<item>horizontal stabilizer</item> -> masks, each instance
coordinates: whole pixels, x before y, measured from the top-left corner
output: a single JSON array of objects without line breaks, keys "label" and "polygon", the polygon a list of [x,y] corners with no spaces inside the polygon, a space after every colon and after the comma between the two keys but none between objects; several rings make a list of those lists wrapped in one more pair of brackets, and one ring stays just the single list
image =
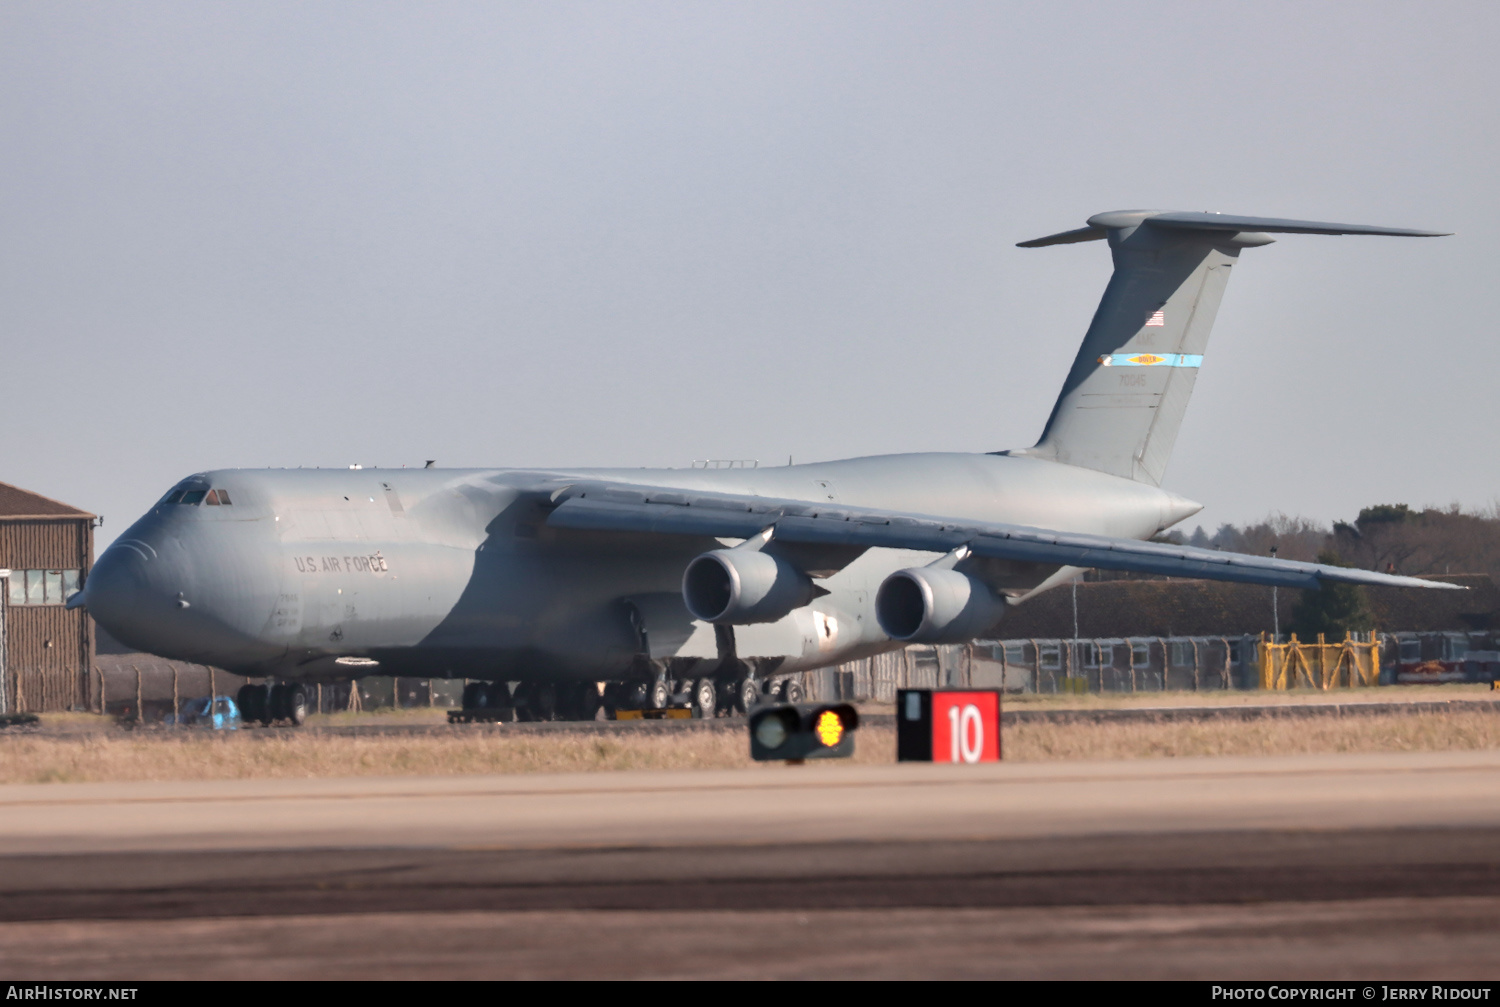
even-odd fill
[{"label": "horizontal stabilizer", "polygon": [[1017,247],[1032,248],[1105,239],[1111,230],[1124,230],[1148,223],[1154,228],[1190,231],[1340,235],[1368,235],[1424,237],[1445,236],[1452,233],[1365,225],[1232,215],[1207,212],[1131,210],[1101,213],[1089,218],[1088,226],[1018,243]]},{"label": "horizontal stabilizer", "polygon": [[[1192,230],[1337,235],[1367,235],[1424,237],[1447,236],[1449,232],[1442,232],[1363,225],[1230,215],[1206,212],[1166,212],[1153,214],[1144,219],[1154,227]],[[1120,225],[1111,223],[1109,219],[1118,214],[1106,213],[1089,219],[1092,226],[1103,228]],[[1128,212],[1117,216],[1134,217],[1134,212]],[[1133,220],[1123,226],[1133,226]]]},{"label": "horizontal stabilizer", "polygon": [[1018,243],[1018,247],[1029,248],[1101,240],[1107,237],[1107,231],[1102,228],[1090,226],[1059,233],[1028,241]]}]

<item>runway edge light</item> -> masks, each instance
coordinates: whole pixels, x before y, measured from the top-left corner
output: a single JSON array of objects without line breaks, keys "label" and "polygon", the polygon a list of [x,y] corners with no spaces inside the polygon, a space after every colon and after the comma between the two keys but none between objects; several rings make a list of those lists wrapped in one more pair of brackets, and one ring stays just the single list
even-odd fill
[{"label": "runway edge light", "polygon": [[1000,696],[998,690],[942,690],[906,689],[897,691],[897,760],[969,764],[999,761],[1001,757]]},{"label": "runway edge light", "polygon": [[785,761],[798,762],[812,758],[848,758],[854,754],[854,733],[859,724],[858,713],[852,705],[844,703],[812,703],[808,704],[779,704],[757,708],[749,716],[750,754],[755,761]]}]

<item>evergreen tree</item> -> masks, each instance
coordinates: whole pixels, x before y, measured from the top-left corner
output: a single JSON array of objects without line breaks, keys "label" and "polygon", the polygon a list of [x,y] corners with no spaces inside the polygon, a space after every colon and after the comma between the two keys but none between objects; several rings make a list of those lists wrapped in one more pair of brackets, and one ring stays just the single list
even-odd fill
[{"label": "evergreen tree", "polygon": [[[1363,588],[1352,584],[1326,583],[1320,588],[1304,590],[1299,601],[1293,608],[1291,629],[1301,642],[1313,642],[1321,632],[1329,642],[1341,641],[1346,631],[1364,631],[1373,628],[1373,620]],[[1324,565],[1347,566],[1338,554],[1329,548],[1318,553],[1317,562]]]}]

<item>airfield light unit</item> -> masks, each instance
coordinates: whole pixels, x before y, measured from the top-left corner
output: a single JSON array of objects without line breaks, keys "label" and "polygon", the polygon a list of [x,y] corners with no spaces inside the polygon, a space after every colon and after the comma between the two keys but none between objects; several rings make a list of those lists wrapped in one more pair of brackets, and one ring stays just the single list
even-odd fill
[{"label": "airfield light unit", "polygon": [[797,762],[812,758],[848,758],[854,754],[854,732],[858,726],[858,714],[852,705],[843,703],[815,704],[780,704],[759,709],[751,714],[749,726],[751,755],[756,761],[780,761]]}]

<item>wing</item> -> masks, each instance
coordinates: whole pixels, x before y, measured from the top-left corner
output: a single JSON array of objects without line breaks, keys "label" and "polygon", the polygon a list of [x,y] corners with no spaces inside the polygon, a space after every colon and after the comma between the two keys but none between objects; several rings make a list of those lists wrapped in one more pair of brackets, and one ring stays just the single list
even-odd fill
[{"label": "wing", "polygon": [[771,526],[775,542],[860,550],[879,547],[944,553],[965,545],[977,556],[1010,561],[1126,571],[1297,588],[1318,588],[1325,582],[1383,586],[1462,590],[1458,585],[1369,571],[1122,538],[1059,532],[1016,525],[958,520],[875,509],[751,496],[602,483],[577,484],[556,491],[547,524],[552,527],[620,532],[747,538]]}]

